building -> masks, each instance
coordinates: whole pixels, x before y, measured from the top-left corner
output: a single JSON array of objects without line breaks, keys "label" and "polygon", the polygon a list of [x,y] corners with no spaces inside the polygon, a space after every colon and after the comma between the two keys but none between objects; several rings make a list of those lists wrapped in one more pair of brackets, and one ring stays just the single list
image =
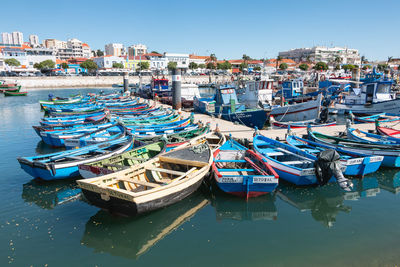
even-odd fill
[{"label": "building", "polygon": [[147,46],[142,44],[135,44],[137,45],[132,45],[128,47],[128,56],[132,57],[134,56],[138,56],[142,55],[147,54]]},{"label": "building", "polygon": [[288,51],[279,52],[279,56],[283,58],[291,59],[297,62],[304,61],[319,62],[321,61],[326,63],[351,64],[357,64],[357,65],[361,63],[360,55],[357,49],[352,49],[345,47],[330,47],[317,46],[310,48],[302,48],[292,49]]},{"label": "building", "polygon": [[69,41],[62,41],[54,39],[45,39],[43,43],[46,48],[53,49],[57,59],[66,60],[72,58],[87,58],[91,57],[91,50],[88,44],[84,43],[79,40],[75,38],[71,39],[67,40]]},{"label": "building", "polygon": [[204,64],[204,65],[208,62],[206,62],[209,57],[210,56],[200,56],[192,54],[190,54],[189,57],[189,65],[192,62],[196,63],[197,65]]},{"label": "building", "polygon": [[168,61],[162,54],[156,53],[148,53],[144,55],[147,56],[149,58],[150,62],[150,69],[160,71],[158,70],[163,70],[167,69]]},{"label": "building", "polygon": [[24,44],[23,45],[5,46],[0,46],[0,57],[4,59],[8,59],[13,58],[19,61],[21,65],[20,65],[19,69],[33,69],[34,63],[39,63],[46,60],[51,60],[55,62],[56,58],[53,49],[43,48],[33,48]]},{"label": "building", "polygon": [[32,47],[38,47],[39,45],[39,39],[37,35],[29,35],[29,42]]},{"label": "building", "polygon": [[12,37],[14,46],[15,45],[22,45],[23,43],[23,33],[19,32],[12,32]]},{"label": "building", "polygon": [[288,69],[291,70],[295,69],[297,66],[296,62],[292,59],[282,58],[278,61],[278,66],[277,63],[277,59],[271,59],[267,60],[266,65],[266,67],[270,67],[276,69],[277,66],[279,68],[280,65],[284,63],[288,65]]},{"label": "building", "polygon": [[93,60],[97,65],[100,68],[113,68],[113,64],[116,63],[120,63],[124,65],[125,65],[125,60],[123,57],[119,57],[110,55],[105,55],[107,56],[98,57],[94,57]]},{"label": "building", "polygon": [[132,57],[124,56],[124,68],[127,69],[133,70],[135,71],[139,69],[139,68],[138,64],[141,62],[147,62],[149,63],[149,67],[151,67],[151,63],[149,57],[145,55],[141,55],[143,56],[138,56]]},{"label": "building", "polygon": [[105,45],[105,53],[106,57],[108,55],[119,57],[124,55],[125,53],[123,44],[117,43],[112,43]]},{"label": "building", "polygon": [[188,68],[189,62],[189,54],[185,54],[169,53],[164,53],[164,57],[166,58],[168,63],[167,64],[170,62],[176,62],[177,64],[177,68],[186,69]]},{"label": "building", "polygon": [[240,67],[242,63],[246,63],[247,65],[247,71],[251,72],[256,67],[260,67],[261,69],[264,65],[263,61],[259,60],[247,60],[240,59],[236,60],[228,60],[228,61],[231,65],[232,73],[237,73],[241,72]]},{"label": "building", "polygon": [[1,34],[2,38],[2,44],[13,44],[12,35],[10,33],[4,32]]}]

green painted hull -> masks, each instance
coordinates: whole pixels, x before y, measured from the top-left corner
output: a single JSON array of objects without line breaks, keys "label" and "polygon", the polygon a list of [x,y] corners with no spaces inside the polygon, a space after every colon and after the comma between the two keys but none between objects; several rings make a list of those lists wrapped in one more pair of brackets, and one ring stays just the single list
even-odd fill
[{"label": "green painted hull", "polygon": [[27,92],[9,92],[8,91],[4,92],[4,95],[7,96],[26,96],[27,94]]},{"label": "green painted hull", "polygon": [[180,116],[179,114],[171,114],[171,115],[164,118],[158,119],[145,119],[141,120],[129,119],[122,119],[122,123],[126,126],[146,125],[149,124],[159,124],[171,122],[178,120]]},{"label": "green painted hull", "polygon": [[81,176],[85,178],[90,178],[94,177],[108,174],[116,172],[147,161],[164,152],[166,147],[165,142],[160,141],[151,144],[145,145],[112,157],[107,159],[102,160],[88,164],[86,164],[79,166],[79,171]]}]

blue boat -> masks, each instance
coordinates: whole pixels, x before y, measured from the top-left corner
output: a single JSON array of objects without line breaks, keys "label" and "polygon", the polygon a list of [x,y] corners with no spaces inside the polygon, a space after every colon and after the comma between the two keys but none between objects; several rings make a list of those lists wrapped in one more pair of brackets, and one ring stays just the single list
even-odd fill
[{"label": "blue boat", "polygon": [[393,146],[399,148],[400,148],[400,138],[397,138],[389,136],[379,135],[370,133],[353,128],[347,127],[346,129],[347,133],[347,137],[352,140],[363,143],[365,143],[383,145]]},{"label": "blue boat", "polygon": [[400,167],[400,151],[397,147],[393,146],[375,144],[367,143],[363,143],[351,140],[324,134],[314,131],[310,128],[308,128],[308,139],[309,139],[319,144],[323,144],[333,149],[341,149],[346,152],[351,153],[358,153],[367,155],[380,156],[385,156],[382,162],[382,166],[389,167]]},{"label": "blue boat", "polygon": [[95,132],[110,127],[115,126],[115,123],[109,122],[110,123],[106,123],[92,126],[93,127],[87,127],[68,130],[55,131],[45,132],[47,131],[41,132],[40,131],[40,136],[45,143],[51,146],[56,147],[63,147],[64,145],[64,140],[67,139],[73,138],[77,138],[86,134]]},{"label": "blue boat", "polygon": [[314,164],[316,157],[305,152],[283,143],[266,137],[261,135],[256,135],[253,139],[254,150],[266,158],[265,159],[276,172],[281,179],[296,185],[313,185],[318,183],[316,178]]},{"label": "blue boat", "polygon": [[132,148],[134,139],[130,134],[125,137],[115,140],[72,150],[65,151],[44,155],[29,157],[22,157],[18,158],[21,168],[30,175],[35,178],[39,178],[45,180],[51,180],[71,178],[79,176],[78,164],[86,164],[108,158]]},{"label": "blue boat", "polygon": [[214,152],[214,159],[212,166],[215,180],[218,186],[222,191],[248,199],[250,197],[255,197],[273,192],[278,185],[278,175],[261,156],[255,152],[244,147],[232,139],[225,142],[221,147]]},{"label": "blue boat", "polygon": [[[354,123],[375,123],[376,121],[381,122],[395,122],[400,121],[400,116],[395,114],[385,113],[380,113],[378,114],[377,114],[361,117],[354,116]],[[349,114],[352,114],[351,110],[350,112],[349,110]]]},{"label": "blue boat", "polygon": [[100,116],[106,112],[103,111],[101,112],[99,112],[90,114],[74,115],[70,116],[50,117],[43,117],[41,120],[40,124],[44,126],[55,124],[66,124],[70,123],[83,122],[88,119],[92,117]]},{"label": "blue boat", "polygon": [[64,139],[64,144],[67,149],[70,149],[82,147],[95,144],[102,142],[114,140],[121,138],[127,134],[127,129],[123,125],[119,124],[115,124],[115,125],[105,128],[94,131],[95,132],[85,134],[76,138],[72,138]]},{"label": "blue boat", "polygon": [[234,85],[224,85],[217,88],[216,93],[214,98],[194,98],[194,107],[196,111],[203,113],[212,115],[217,117],[221,117],[222,119],[242,124],[252,128],[256,127],[262,129],[267,119],[267,113],[262,109],[247,109],[244,104],[239,103],[237,97]]},{"label": "blue boat", "polygon": [[[362,177],[368,174],[376,172],[380,167],[384,157],[382,156],[370,156],[354,152],[350,153],[339,148],[335,150],[340,154],[341,158],[341,162],[346,168],[343,175],[358,176]],[[287,135],[286,140],[288,144],[299,149],[304,151],[316,157],[318,153],[325,150],[331,147],[321,144],[315,142],[295,136],[291,135]]]}]

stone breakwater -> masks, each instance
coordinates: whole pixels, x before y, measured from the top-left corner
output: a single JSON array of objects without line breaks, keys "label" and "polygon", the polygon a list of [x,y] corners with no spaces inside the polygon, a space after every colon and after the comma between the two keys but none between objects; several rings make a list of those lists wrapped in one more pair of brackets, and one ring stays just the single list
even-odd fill
[{"label": "stone breakwater", "polygon": [[[5,82],[13,83],[17,83],[26,88],[68,88],[99,87],[111,87],[112,84],[122,84],[123,80],[123,76],[100,76],[96,77],[92,76],[83,76],[53,77],[48,77],[14,77],[4,78]],[[210,82],[217,83],[223,83],[231,81],[231,76],[182,76],[182,82],[186,83],[205,84]],[[129,76],[129,83],[134,84],[139,82],[139,77],[135,76]],[[151,79],[151,76],[144,76],[142,79],[142,83],[149,83]],[[168,76],[169,80],[172,80],[171,76]]]}]

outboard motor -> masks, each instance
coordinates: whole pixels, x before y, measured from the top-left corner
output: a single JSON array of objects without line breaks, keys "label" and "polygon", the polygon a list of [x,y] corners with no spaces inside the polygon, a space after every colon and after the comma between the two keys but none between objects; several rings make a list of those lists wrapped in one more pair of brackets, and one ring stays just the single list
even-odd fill
[{"label": "outboard motor", "polygon": [[320,114],[320,120],[323,124],[324,123],[328,121],[329,112],[329,109],[325,106],[324,107],[323,105],[322,110]]},{"label": "outboard motor", "polygon": [[336,150],[332,149],[328,149],[319,153],[315,162],[315,172],[319,185],[322,186],[327,184],[333,175],[336,178],[337,182],[342,189],[346,191],[351,191],[353,185],[351,181],[345,178],[341,170],[340,156]]}]

